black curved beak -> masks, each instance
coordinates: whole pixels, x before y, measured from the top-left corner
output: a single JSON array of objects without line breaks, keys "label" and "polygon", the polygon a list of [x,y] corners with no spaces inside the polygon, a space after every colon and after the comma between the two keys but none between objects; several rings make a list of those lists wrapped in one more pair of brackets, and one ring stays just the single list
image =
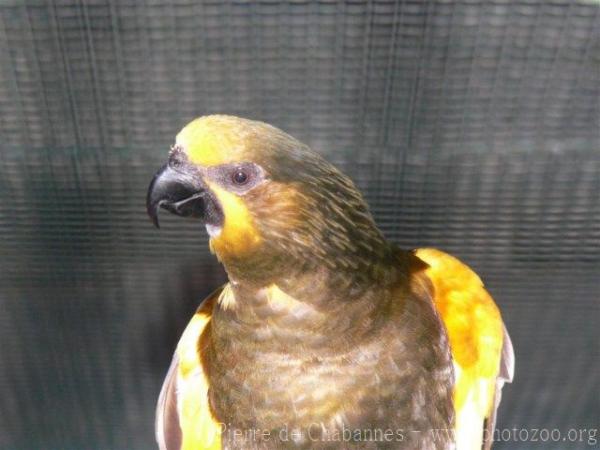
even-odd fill
[{"label": "black curved beak", "polygon": [[207,188],[198,172],[185,166],[174,168],[168,162],[156,173],[149,186],[146,202],[147,212],[154,225],[159,229],[159,222],[158,218],[159,208],[163,208],[178,216],[205,218],[207,210]]}]

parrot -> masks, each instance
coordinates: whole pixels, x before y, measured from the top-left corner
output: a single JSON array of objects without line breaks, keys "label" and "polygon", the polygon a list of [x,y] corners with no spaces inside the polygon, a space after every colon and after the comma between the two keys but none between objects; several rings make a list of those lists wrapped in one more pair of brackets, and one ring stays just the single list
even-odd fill
[{"label": "parrot", "polygon": [[244,449],[353,449],[470,450],[491,448],[497,411],[504,383],[513,381],[515,352],[498,308],[477,274],[462,261],[434,247],[406,251],[386,239],[376,224],[363,197],[351,179],[308,146],[274,126],[259,121],[219,114],[196,118],[178,133],[165,163],[152,178],[146,197],[146,209],[156,228],[160,209],[199,220],[206,228],[210,250],[226,270],[228,282],[204,299],[180,337],[158,399],[155,424],[157,444],[161,450]]}]

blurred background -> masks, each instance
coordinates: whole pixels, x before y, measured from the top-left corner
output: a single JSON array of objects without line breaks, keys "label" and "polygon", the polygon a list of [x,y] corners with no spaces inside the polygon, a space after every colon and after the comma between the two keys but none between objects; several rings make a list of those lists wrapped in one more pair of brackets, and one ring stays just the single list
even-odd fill
[{"label": "blurred background", "polygon": [[[197,223],[163,214],[161,231],[154,229],[145,214],[145,190],[181,127],[196,116],[218,111],[268,121],[313,146],[348,173],[364,192],[385,235],[404,247],[435,246],[458,255],[478,271],[500,305],[516,350],[516,379],[505,391],[498,428],[557,428],[565,437],[570,430],[598,428],[600,421],[600,4],[596,1],[309,1],[1,0],[0,13],[0,449],[154,449],[153,420],[155,403],[177,339],[202,297],[225,280],[225,274],[207,248],[206,231]],[[500,442],[497,449],[581,449],[594,447],[585,434],[576,442]]]}]

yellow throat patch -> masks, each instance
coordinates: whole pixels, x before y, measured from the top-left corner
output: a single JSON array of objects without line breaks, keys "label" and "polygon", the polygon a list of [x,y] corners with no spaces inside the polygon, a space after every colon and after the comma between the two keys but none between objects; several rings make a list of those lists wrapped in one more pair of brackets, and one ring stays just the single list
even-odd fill
[{"label": "yellow throat patch", "polygon": [[238,256],[243,255],[254,249],[261,242],[261,238],[254,225],[253,219],[245,204],[244,199],[233,193],[227,191],[215,184],[208,182],[207,184],[217,198],[223,210],[224,222],[220,233],[210,239],[210,248],[221,260],[230,256]]}]

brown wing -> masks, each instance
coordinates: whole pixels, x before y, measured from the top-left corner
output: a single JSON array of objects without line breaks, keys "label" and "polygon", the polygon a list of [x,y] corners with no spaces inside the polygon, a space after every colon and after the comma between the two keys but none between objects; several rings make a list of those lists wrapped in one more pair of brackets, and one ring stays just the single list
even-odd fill
[{"label": "brown wing", "polygon": [[160,393],[156,409],[155,426],[156,437],[160,450],[181,449],[181,430],[179,424],[179,419],[177,409],[177,399],[176,395],[177,389],[177,381],[178,359],[177,354],[175,354],[169,368]]},{"label": "brown wing", "polygon": [[205,299],[188,324],[179,342],[159,396],[156,412],[156,439],[160,450],[215,450],[221,448],[220,425],[210,412],[208,397],[209,384],[201,355],[202,341],[206,339],[210,329],[209,325],[214,303],[222,293],[229,289],[219,288]]}]

